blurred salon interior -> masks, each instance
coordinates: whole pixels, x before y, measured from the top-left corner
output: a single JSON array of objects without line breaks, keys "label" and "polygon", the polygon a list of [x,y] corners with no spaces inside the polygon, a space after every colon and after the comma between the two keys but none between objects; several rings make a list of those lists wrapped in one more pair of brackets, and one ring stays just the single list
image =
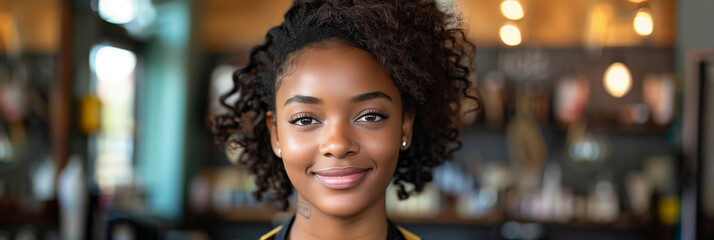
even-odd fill
[{"label": "blurred salon interior", "polygon": [[[469,28],[468,38],[476,43],[477,51],[470,92],[480,98],[480,109],[458,117],[463,145],[452,160],[434,170],[434,180],[421,193],[401,202],[394,193],[386,196],[388,218],[425,239],[675,239],[679,240],[714,239],[714,0],[438,0],[443,9],[460,14]],[[256,239],[294,214],[294,209],[281,212],[275,204],[256,201],[251,194],[255,190],[254,178],[234,163],[241,151],[221,151],[214,143],[206,119],[225,110],[217,103],[218,96],[231,88],[233,71],[245,65],[250,48],[262,42],[268,29],[281,23],[291,0],[0,0],[0,240],[96,239]],[[476,102],[464,99],[464,106],[475,106]]]}]

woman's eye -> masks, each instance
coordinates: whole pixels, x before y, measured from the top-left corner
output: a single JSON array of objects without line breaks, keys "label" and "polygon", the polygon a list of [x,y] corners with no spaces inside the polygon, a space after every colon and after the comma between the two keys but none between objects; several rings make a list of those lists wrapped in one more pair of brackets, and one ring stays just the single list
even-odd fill
[{"label": "woman's eye", "polygon": [[355,121],[360,122],[377,122],[382,120],[386,118],[384,115],[375,113],[371,113],[362,116],[358,119]]},{"label": "woman's eye", "polygon": [[303,126],[315,124],[316,124],[320,123],[315,119],[311,117],[303,117],[290,121],[291,124],[300,125],[298,126]]}]

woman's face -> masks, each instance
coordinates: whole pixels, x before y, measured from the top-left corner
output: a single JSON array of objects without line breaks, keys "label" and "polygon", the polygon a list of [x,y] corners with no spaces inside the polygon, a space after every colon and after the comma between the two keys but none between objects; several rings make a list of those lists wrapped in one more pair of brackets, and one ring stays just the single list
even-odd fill
[{"label": "woman's face", "polygon": [[[292,63],[276,92],[276,113],[269,113],[267,119],[274,151],[282,158],[289,178],[303,199],[319,211],[327,215],[347,217],[356,215],[371,206],[384,201],[385,190],[394,173],[403,140],[411,141],[412,114],[402,114],[402,104],[399,92],[387,71],[367,51],[329,41],[321,43],[324,47],[305,49]],[[279,146],[282,152],[276,151]]]}]

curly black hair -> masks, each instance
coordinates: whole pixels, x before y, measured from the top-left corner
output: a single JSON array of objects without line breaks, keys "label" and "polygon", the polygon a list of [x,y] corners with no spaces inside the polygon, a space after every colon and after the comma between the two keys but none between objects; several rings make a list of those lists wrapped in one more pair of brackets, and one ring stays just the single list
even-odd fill
[{"label": "curly black hair", "polygon": [[[318,47],[321,42],[334,40],[369,52],[388,71],[401,94],[403,101],[403,111],[410,111],[415,114],[413,128],[412,147],[400,153],[392,182],[399,186],[398,197],[403,200],[410,196],[403,183],[410,183],[414,185],[413,191],[420,192],[426,183],[432,180],[432,169],[453,157],[453,153],[461,147],[455,117],[460,111],[461,101],[464,97],[477,100],[466,92],[472,83],[468,80],[476,47],[466,39],[465,31],[459,16],[440,10],[439,5],[433,0],[296,0],[284,16],[284,22],[268,31],[263,44],[255,47],[250,51],[248,65],[234,73],[232,90],[220,97],[221,104],[230,110],[227,114],[212,116],[210,124],[214,135],[214,141],[222,148],[235,148],[240,146],[244,149],[237,163],[256,175],[257,190],[253,194],[260,201],[269,194],[283,205],[284,209],[288,207],[288,198],[293,190],[281,159],[273,154],[266,120],[266,112],[275,110],[275,92],[278,87],[285,68],[290,66],[293,58],[306,48]],[[227,102],[228,98],[237,94],[237,102]]]}]

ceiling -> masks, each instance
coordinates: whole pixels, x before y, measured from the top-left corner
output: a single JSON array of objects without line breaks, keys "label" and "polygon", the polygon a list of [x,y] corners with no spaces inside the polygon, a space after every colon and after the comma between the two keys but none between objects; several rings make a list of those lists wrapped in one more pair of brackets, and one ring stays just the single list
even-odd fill
[{"label": "ceiling", "polygon": [[[521,29],[524,45],[544,47],[584,47],[594,45],[602,47],[618,47],[641,46],[672,47],[674,39],[674,0],[652,0],[638,4],[623,0],[521,0],[526,17],[514,23]],[[212,52],[243,50],[261,42],[269,28],[281,23],[283,14],[290,7],[292,0],[267,0],[263,1],[241,0],[204,0],[201,4],[200,30],[202,44],[205,50]],[[500,12],[501,0],[453,0],[454,6],[460,11],[465,23],[469,26],[469,37],[476,42],[478,46],[495,47],[505,46],[499,38],[499,28],[508,21]],[[655,27],[651,36],[641,37],[634,32],[632,24],[638,6],[649,6]],[[592,21],[594,15],[600,16],[600,21]]]},{"label": "ceiling", "polygon": [[[675,39],[675,0],[651,0],[638,4],[625,0],[520,0],[524,8],[525,17],[513,23],[520,27],[523,37],[523,45],[542,47],[564,48],[598,46],[603,47],[624,47],[641,46],[672,47]],[[195,4],[196,27],[202,48],[209,52],[244,51],[257,44],[262,42],[268,29],[282,22],[283,15],[291,5],[291,0],[203,0]],[[59,41],[59,0],[0,0],[0,52],[5,52],[12,47],[19,47],[28,52],[55,52]],[[452,3],[461,14],[469,30],[468,36],[480,47],[506,47],[500,40],[498,32],[500,27],[509,21],[500,12],[501,0],[440,0],[440,2]],[[648,5],[654,21],[654,30],[651,36],[642,37],[635,34],[631,23],[639,6]],[[600,21],[593,21],[595,15],[600,16]]]}]

